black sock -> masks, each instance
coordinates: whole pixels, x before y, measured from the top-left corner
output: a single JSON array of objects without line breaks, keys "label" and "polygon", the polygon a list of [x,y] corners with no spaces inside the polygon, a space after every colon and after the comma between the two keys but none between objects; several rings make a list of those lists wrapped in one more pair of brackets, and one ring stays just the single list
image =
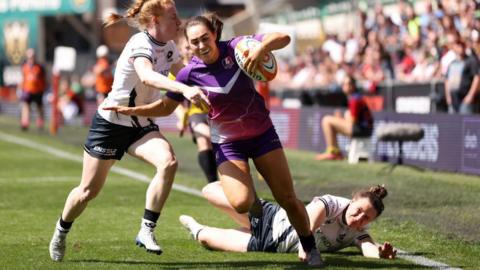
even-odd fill
[{"label": "black sock", "polygon": [[73,221],[71,222],[67,222],[62,219],[62,217],[60,217],[59,222],[60,227],[66,231],[70,230],[71,227],[73,223]]},{"label": "black sock", "polygon": [[209,183],[214,182],[218,180],[217,171],[217,169],[214,152],[211,149],[209,150],[202,151],[198,153],[198,162],[204,173]]},{"label": "black sock", "polygon": [[313,234],[311,234],[307,236],[303,236],[299,235],[299,238],[302,246],[304,250],[304,251],[309,252],[314,248],[316,248],[315,244],[315,240]]},{"label": "black sock", "polygon": [[145,209],[143,218],[152,222],[156,223],[159,218],[160,214],[161,213],[154,212],[150,210],[146,209]]},{"label": "black sock", "polygon": [[254,202],[250,208],[249,211],[250,216],[257,218],[261,218],[263,215],[263,208],[261,203],[259,199],[257,197]]}]

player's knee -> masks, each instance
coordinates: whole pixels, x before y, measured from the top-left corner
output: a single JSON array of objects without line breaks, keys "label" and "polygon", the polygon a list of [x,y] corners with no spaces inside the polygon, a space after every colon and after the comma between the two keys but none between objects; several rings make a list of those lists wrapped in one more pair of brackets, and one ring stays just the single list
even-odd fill
[{"label": "player's knee", "polygon": [[217,185],[220,183],[216,182],[214,182],[209,184],[208,184],[203,187],[202,189],[202,193],[204,197],[208,199],[210,197],[214,195],[215,195],[215,193],[219,191]]},{"label": "player's knee", "polygon": [[245,198],[236,198],[232,200],[230,200],[230,202],[232,206],[235,210],[236,212],[241,214],[246,213],[249,211],[253,203],[253,199]]},{"label": "player's knee", "polygon": [[157,163],[156,165],[157,171],[165,171],[174,172],[177,170],[178,166],[178,162],[175,156],[171,154],[170,154],[163,156]]},{"label": "player's knee", "polygon": [[330,124],[332,121],[334,117],[329,115],[325,116],[324,116],[322,120],[322,126],[330,125]]}]

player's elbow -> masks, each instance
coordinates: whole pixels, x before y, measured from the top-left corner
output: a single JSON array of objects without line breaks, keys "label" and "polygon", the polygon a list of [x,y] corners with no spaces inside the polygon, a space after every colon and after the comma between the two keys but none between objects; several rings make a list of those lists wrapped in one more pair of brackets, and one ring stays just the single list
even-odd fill
[{"label": "player's elbow", "polygon": [[151,83],[151,82],[148,78],[148,76],[139,76],[140,82],[145,85],[150,85]]},{"label": "player's elbow", "polygon": [[281,38],[282,42],[286,45],[285,46],[289,44],[291,41],[291,37],[287,34],[283,34],[283,32]]}]

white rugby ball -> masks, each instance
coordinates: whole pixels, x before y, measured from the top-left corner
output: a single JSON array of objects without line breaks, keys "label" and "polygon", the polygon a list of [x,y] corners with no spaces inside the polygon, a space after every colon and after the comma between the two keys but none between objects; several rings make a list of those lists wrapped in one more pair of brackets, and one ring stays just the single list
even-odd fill
[{"label": "white rugby ball", "polygon": [[265,55],[265,57],[257,68],[253,73],[248,73],[244,67],[245,60],[248,55],[247,51],[260,45],[261,42],[255,39],[251,38],[244,38],[238,42],[235,48],[235,58],[238,65],[242,70],[246,74],[250,77],[255,80],[262,81],[271,81],[276,76],[277,72],[277,64],[274,55],[270,52]]}]

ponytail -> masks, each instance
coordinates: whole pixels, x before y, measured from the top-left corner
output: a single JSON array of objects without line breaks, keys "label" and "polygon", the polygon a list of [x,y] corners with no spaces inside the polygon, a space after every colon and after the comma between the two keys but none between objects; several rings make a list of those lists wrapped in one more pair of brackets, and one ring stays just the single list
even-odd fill
[{"label": "ponytail", "polygon": [[389,194],[384,186],[385,185],[377,185],[372,187],[367,190],[362,190],[354,193],[353,198],[368,198],[374,207],[377,212],[377,217],[380,216],[384,209],[383,199]]},{"label": "ponytail", "polygon": [[216,34],[216,40],[217,44],[220,41],[222,33],[223,27],[223,23],[220,19],[215,13],[211,12],[198,16],[194,17],[188,20],[185,25],[184,30],[184,34],[188,41],[187,30],[188,28],[192,26],[201,24],[207,27],[207,29],[211,32]]},{"label": "ponytail", "polygon": [[117,22],[122,19],[127,19],[134,23],[133,25],[140,28],[146,28],[152,16],[160,16],[164,8],[168,5],[175,5],[175,2],[172,0],[136,0],[130,8],[126,11],[125,15],[120,15],[115,13],[111,13],[106,19],[104,23],[104,27],[107,27]]}]

